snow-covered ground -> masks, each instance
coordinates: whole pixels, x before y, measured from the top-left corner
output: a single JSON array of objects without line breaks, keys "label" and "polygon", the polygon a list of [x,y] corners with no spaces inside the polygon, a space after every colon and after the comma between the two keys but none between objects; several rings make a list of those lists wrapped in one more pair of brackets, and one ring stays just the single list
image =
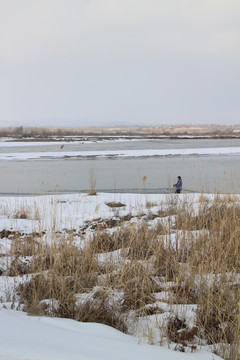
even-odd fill
[{"label": "snow-covered ground", "polygon": [[143,344],[139,344],[137,338],[122,333],[110,327],[99,324],[91,323],[82,323],[67,319],[40,317],[31,317],[20,311],[1,308],[0,313],[0,327],[1,331],[0,340],[0,360],[114,360],[157,360],[161,359],[176,360],[215,360],[220,358],[209,352],[203,350],[198,353],[181,353],[157,346],[152,346]]},{"label": "snow-covered ground", "polygon": [[[127,335],[107,326],[93,323],[82,323],[67,319],[29,316],[16,308],[15,304],[11,310],[11,292],[17,282],[24,281],[24,276],[17,278],[9,277],[4,275],[4,269],[8,266],[7,261],[7,255],[11,248],[11,239],[3,237],[0,241],[0,267],[3,273],[0,277],[0,328],[0,360],[88,360],[126,360],[168,359],[173,360],[188,359],[211,360],[220,358],[204,347],[194,352],[180,353],[161,346],[151,346],[143,343],[141,336],[134,336]],[[159,194],[112,194],[100,193],[95,196],[90,196],[83,194],[27,197],[0,197],[0,231],[16,231],[26,234],[30,234],[34,232],[44,232],[43,240],[51,242],[51,232],[63,231],[75,229],[76,235],[89,220],[92,224],[100,219],[114,219],[132,213],[133,219],[141,213],[153,213],[159,210],[163,210],[166,204],[182,201],[197,205],[200,195],[196,194],[165,195]],[[122,207],[109,207],[110,202],[121,203]],[[179,233],[174,233],[171,239],[173,246]],[[211,200],[214,195],[204,195]],[[81,245],[81,235],[76,241]],[[153,223],[158,220],[154,219]]]},{"label": "snow-covered ground", "polygon": [[[92,221],[97,218],[111,218],[116,214],[119,216],[123,216],[131,212],[134,216],[138,215],[141,210],[146,208],[146,203],[151,202],[156,203],[156,208],[161,204],[166,204],[171,196],[160,194],[146,194],[108,193],[98,193],[97,196],[89,196],[85,193],[77,194],[57,195],[9,197],[0,196],[0,231],[3,229],[16,229],[30,232],[39,230],[39,226],[44,231],[50,229],[54,220],[55,229],[60,230],[64,228],[78,228],[83,225],[85,221]],[[116,208],[111,208],[106,204],[110,202],[119,202],[126,206]],[[28,213],[26,219],[18,219],[15,215],[24,210]],[[187,197],[197,202],[198,195],[194,195]],[[181,194],[180,197],[185,196]]]}]

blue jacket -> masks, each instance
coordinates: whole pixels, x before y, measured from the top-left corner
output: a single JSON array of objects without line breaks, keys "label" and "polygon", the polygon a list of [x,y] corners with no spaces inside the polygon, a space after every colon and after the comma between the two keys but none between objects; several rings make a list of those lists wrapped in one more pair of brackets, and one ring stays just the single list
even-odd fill
[{"label": "blue jacket", "polygon": [[176,186],[176,190],[182,190],[182,179],[180,179],[179,181],[178,179]]}]

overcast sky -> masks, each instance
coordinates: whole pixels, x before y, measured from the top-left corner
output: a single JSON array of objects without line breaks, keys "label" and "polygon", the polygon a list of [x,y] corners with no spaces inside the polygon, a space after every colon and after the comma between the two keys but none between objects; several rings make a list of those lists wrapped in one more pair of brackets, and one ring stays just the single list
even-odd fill
[{"label": "overcast sky", "polygon": [[240,0],[0,0],[0,125],[57,125],[61,126],[102,125],[150,125],[194,123],[207,124],[240,124]]}]

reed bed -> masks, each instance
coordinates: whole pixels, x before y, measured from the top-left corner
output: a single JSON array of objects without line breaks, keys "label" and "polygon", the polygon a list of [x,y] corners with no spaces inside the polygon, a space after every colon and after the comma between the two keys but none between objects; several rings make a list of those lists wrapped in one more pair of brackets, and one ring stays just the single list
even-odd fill
[{"label": "reed bed", "polygon": [[[16,302],[31,314],[66,317],[81,321],[98,322],[112,326],[126,333],[131,333],[141,319],[146,320],[155,315],[159,320],[155,325],[161,334],[161,341],[171,344],[179,351],[194,351],[200,346],[210,346],[213,352],[228,360],[239,360],[240,326],[240,204],[237,197],[215,195],[212,200],[201,195],[198,205],[182,199],[175,202],[175,197],[169,197],[169,204],[146,204],[145,215],[134,219],[130,216],[120,220],[110,229],[99,225],[95,230],[80,238],[85,245],[80,247],[71,233],[62,237],[52,232],[51,244],[45,243],[41,234],[29,237],[19,237],[12,240],[11,259],[6,275],[13,277],[27,275],[26,279],[16,289]],[[183,305],[192,307],[191,319],[182,309]],[[158,209],[153,217],[149,216],[149,209],[157,205]],[[149,339],[150,344],[154,339]]]}]

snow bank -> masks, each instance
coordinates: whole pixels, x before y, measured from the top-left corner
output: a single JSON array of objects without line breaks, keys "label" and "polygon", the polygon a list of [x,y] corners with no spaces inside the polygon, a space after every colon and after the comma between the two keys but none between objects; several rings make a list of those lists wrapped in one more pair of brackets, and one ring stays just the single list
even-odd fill
[{"label": "snow bank", "polygon": [[82,323],[67,319],[40,317],[31,317],[20,311],[0,309],[0,325],[1,329],[0,344],[0,360],[114,360],[145,360],[149,359],[154,360],[164,359],[173,360],[181,360],[185,359],[192,360],[211,360],[220,358],[208,352],[194,353],[181,353],[155,346],[139,344],[136,338],[122,333],[114,329],[104,325],[92,323]]}]

